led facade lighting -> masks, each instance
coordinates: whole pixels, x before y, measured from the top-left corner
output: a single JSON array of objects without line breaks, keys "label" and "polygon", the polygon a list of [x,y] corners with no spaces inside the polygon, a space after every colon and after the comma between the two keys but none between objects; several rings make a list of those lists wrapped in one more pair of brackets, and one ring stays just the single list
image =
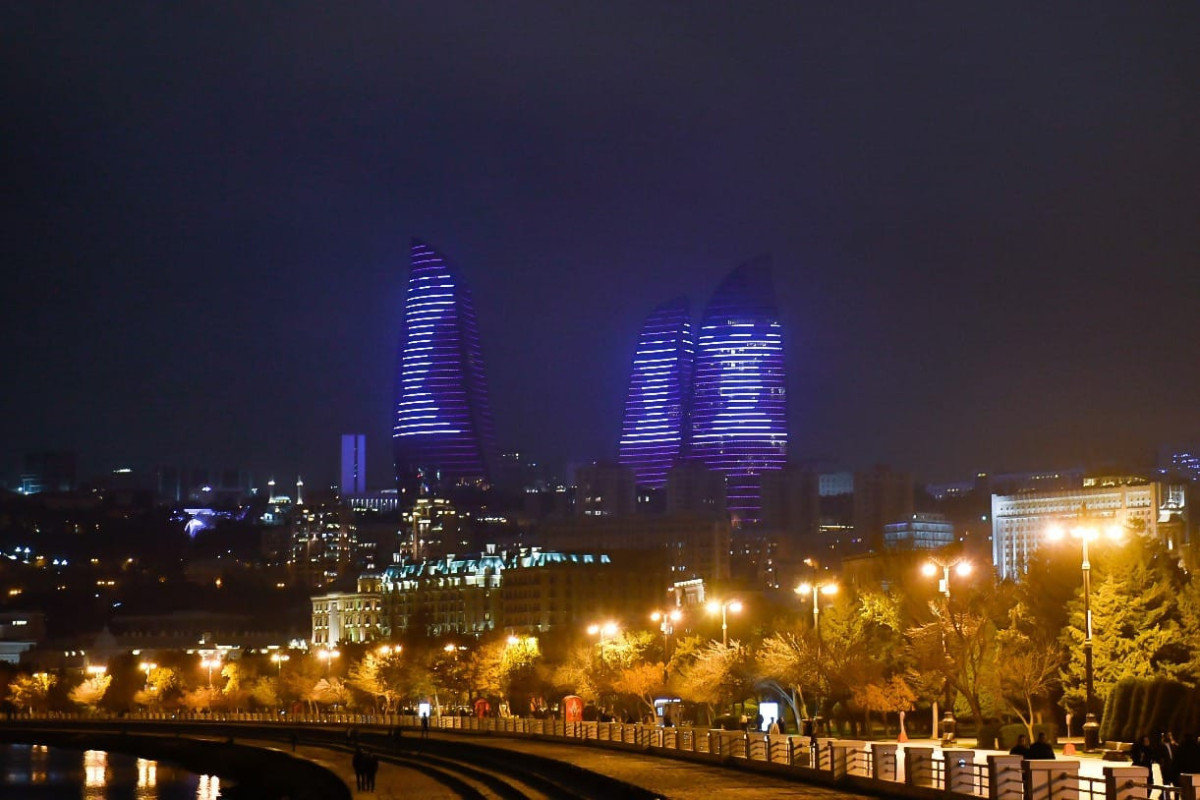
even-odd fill
[{"label": "led facade lighting", "polygon": [[619,451],[619,463],[633,469],[639,486],[657,488],[665,485],[667,473],[685,453],[695,344],[687,298],[677,298],[655,308],[647,318],[641,330],[629,380]]},{"label": "led facade lighting", "polygon": [[770,259],[765,256],[742,264],[727,276],[715,292],[703,315],[697,342],[692,409],[691,456],[727,478],[727,506],[736,523],[756,521],[760,512],[760,473],[783,468],[787,459],[787,404],[782,329],[774,303]]},{"label": "led facade lighting", "polygon": [[404,328],[400,349],[398,385],[393,440],[397,475],[402,489],[490,483],[495,462],[494,428],[481,353],[477,321],[469,290],[443,257],[426,243],[413,239],[411,250],[411,267],[406,294]]}]

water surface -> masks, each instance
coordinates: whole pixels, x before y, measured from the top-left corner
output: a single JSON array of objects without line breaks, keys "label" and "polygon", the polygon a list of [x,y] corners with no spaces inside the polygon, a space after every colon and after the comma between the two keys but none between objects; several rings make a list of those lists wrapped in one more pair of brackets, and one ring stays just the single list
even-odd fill
[{"label": "water surface", "polygon": [[216,776],[198,775],[170,765],[133,756],[97,750],[82,751],[34,745],[0,745],[0,798],[7,800],[159,800],[216,800],[221,797],[219,780]]}]

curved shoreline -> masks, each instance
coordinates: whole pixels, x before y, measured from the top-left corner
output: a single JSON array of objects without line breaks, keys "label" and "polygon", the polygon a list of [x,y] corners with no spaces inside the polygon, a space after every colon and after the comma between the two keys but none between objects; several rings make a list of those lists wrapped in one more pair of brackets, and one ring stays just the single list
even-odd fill
[{"label": "curved shoreline", "polygon": [[225,742],[141,733],[90,731],[59,731],[29,728],[23,729],[0,726],[0,743],[40,745],[77,750],[106,750],[168,763],[194,773],[216,775],[222,780],[222,796],[237,800],[241,798],[308,800],[350,800],[350,790],[338,776],[321,766],[282,752],[238,744],[232,740]]}]

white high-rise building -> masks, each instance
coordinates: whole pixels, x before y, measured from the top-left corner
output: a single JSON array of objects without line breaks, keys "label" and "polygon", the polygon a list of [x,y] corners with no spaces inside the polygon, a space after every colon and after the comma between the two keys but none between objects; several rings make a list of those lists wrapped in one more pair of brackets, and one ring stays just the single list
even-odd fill
[{"label": "white high-rise building", "polygon": [[1019,579],[1027,569],[1029,558],[1047,536],[1050,528],[1056,524],[1068,529],[1082,519],[1100,525],[1137,526],[1146,534],[1162,541],[1170,550],[1177,550],[1185,541],[1187,515],[1185,486],[1122,476],[1085,478],[1083,488],[992,496],[992,539],[994,564],[1000,579]]}]

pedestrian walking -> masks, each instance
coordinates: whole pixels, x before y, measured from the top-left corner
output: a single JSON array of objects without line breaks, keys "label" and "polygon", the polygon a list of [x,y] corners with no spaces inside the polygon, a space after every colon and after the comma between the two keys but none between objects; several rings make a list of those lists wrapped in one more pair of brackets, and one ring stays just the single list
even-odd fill
[{"label": "pedestrian walking", "polygon": [[[1164,787],[1177,785],[1180,773],[1176,765],[1176,757],[1178,749],[1178,745],[1171,732],[1163,732],[1156,757],[1160,770],[1162,783]],[[1167,793],[1164,789],[1163,797],[1167,797]]]},{"label": "pedestrian walking", "polygon": [[379,759],[376,754],[372,753],[367,756],[365,767],[366,767],[365,785],[368,791],[375,791],[375,785],[376,777],[379,767]]},{"label": "pedestrian walking", "polygon": [[780,727],[778,722],[775,717],[771,719],[768,729],[768,735],[776,735],[780,734]]},{"label": "pedestrian walking", "polygon": [[364,788],[366,772],[366,761],[367,757],[360,747],[357,747],[352,758],[352,766],[355,773],[357,790],[362,791]]},{"label": "pedestrian walking", "polygon": [[1133,766],[1143,767],[1153,771],[1154,757],[1154,750],[1149,735],[1142,735],[1134,745],[1131,751],[1132,762]]},{"label": "pedestrian walking", "polygon": [[421,728],[422,738],[428,738],[429,728],[430,722],[428,713],[426,713],[421,715]]},{"label": "pedestrian walking", "polygon": [[1024,758],[1029,758],[1029,745],[1027,736],[1023,734],[1020,734],[1017,742],[1009,752],[1010,755],[1018,755]]},{"label": "pedestrian walking", "polygon": [[1174,756],[1174,770],[1176,775],[1200,773],[1200,746],[1194,733],[1184,733]]}]

